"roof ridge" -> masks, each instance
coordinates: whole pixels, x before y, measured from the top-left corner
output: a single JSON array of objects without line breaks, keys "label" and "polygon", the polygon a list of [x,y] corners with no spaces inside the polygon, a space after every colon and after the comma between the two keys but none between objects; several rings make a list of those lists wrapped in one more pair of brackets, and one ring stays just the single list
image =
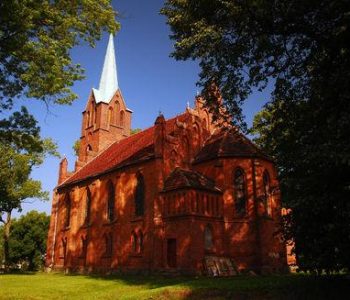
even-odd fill
[{"label": "roof ridge", "polygon": [[63,182],[56,186],[60,186],[63,185],[73,176],[77,174],[78,174],[89,165],[103,154],[114,145],[129,140],[142,133],[144,133],[154,127],[154,125],[141,131],[137,133],[131,135],[121,140],[117,141],[114,142],[104,149],[89,161],[77,171],[73,173],[70,177],[66,178]]},{"label": "roof ridge", "polygon": [[[71,179],[75,176],[79,176],[85,169],[89,167],[98,159],[103,155],[112,147],[118,144],[119,144],[122,148],[124,143],[126,144],[131,141],[138,141],[138,137],[142,136],[140,135],[145,135],[150,131],[155,128],[155,125],[152,125],[141,131],[137,133],[131,135],[118,141],[114,142],[104,149],[89,161],[82,166],[82,167],[67,178],[62,182],[56,186],[56,188],[64,185],[68,183],[69,184]],[[172,122],[176,120],[176,119],[181,116],[185,114],[183,113],[181,114],[176,116],[172,118],[165,120],[167,124],[167,122]],[[129,157],[127,157],[123,160],[125,160]],[[154,143],[154,139],[152,142]]]}]

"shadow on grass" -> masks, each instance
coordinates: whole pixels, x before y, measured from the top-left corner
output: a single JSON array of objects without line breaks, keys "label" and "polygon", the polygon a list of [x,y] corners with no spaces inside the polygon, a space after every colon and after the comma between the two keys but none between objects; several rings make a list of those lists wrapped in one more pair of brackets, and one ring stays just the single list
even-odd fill
[{"label": "shadow on grass", "polygon": [[[154,290],[159,289],[155,299],[162,299],[166,300],[177,299],[247,299],[285,299],[289,300],[300,299],[349,299],[350,291],[350,280],[348,276],[341,275],[327,276],[320,276],[300,275],[263,276],[239,276],[228,278],[185,277],[177,277],[171,278],[158,276],[122,275],[105,276],[95,275],[78,275],[99,280],[113,281],[132,286],[143,286],[148,290]],[[77,275],[66,275],[69,276],[79,276]]]}]

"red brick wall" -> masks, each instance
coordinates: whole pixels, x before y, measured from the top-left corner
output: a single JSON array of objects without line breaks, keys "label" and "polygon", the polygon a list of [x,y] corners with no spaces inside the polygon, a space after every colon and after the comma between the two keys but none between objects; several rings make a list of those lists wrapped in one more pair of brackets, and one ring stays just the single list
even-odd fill
[{"label": "red brick wall", "polygon": [[[155,144],[155,158],[151,160],[105,174],[56,191],[53,199],[51,220],[48,241],[47,264],[59,268],[69,268],[75,270],[97,271],[124,270],[168,270],[167,257],[167,239],[176,239],[176,252],[177,270],[188,273],[202,273],[204,257],[208,255],[226,256],[234,259],[239,269],[251,269],[268,272],[282,269],[286,266],[285,247],[277,233],[280,228],[280,211],[281,207],[276,170],[272,162],[266,160],[243,157],[229,158],[219,158],[192,166],[193,159],[215,128],[211,123],[211,117],[202,106],[201,100],[197,98],[196,109],[189,109],[174,122],[170,128],[162,117],[157,118],[154,138]],[[80,167],[87,158],[83,150],[87,143],[96,143],[98,151],[115,141],[129,135],[131,113],[126,110],[121,94],[117,92],[110,105],[101,103],[97,105],[97,117],[94,129],[83,127],[82,147],[79,157]],[[222,191],[217,193],[193,189],[181,189],[166,193],[162,191],[165,180],[175,167],[195,170],[214,180],[216,185]],[[245,175],[247,202],[246,215],[239,217],[235,211],[233,182],[234,170],[238,167],[244,170]],[[135,190],[138,173],[143,175],[145,183],[145,209],[143,217],[135,217]],[[269,199],[271,214],[267,215],[262,199],[264,191],[262,178],[265,170],[270,174],[271,187],[275,188]],[[115,188],[115,207],[116,221],[109,222],[107,216],[108,186],[110,180]],[[121,134],[118,124],[118,115],[108,115],[110,109],[117,110],[116,100],[120,100],[119,107],[125,110],[125,126]],[[92,196],[91,225],[84,224],[87,186],[90,190]],[[70,227],[64,229],[66,192],[72,201]],[[205,250],[204,230],[209,224],[213,231],[213,247],[209,250]],[[132,248],[132,234],[139,236],[141,231],[143,236],[143,250],[134,252]],[[113,250],[111,255],[106,255],[106,237],[111,238],[113,242]],[[87,255],[83,257],[82,238],[88,240]],[[60,178],[69,176],[63,163],[60,170]],[[91,97],[83,118],[87,116],[87,110],[91,111],[94,104]],[[67,239],[66,259],[64,259],[62,244]]]}]

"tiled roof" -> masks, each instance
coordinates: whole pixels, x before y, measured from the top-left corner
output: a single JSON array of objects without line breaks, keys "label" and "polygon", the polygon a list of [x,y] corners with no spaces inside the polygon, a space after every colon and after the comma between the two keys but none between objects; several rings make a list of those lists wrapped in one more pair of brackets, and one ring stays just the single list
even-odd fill
[{"label": "tiled roof", "polygon": [[256,157],[265,159],[272,160],[271,158],[262,151],[247,138],[243,134],[239,133],[237,129],[231,128],[233,129],[223,130],[218,133],[213,135],[207,140],[205,144],[196,156],[194,160],[194,164],[213,159],[223,157]]},{"label": "tiled roof", "polygon": [[[109,147],[99,154],[85,165],[78,171],[61,184],[58,187],[58,188],[70,185],[77,182],[103,174],[118,168],[143,161],[154,157],[154,132],[155,126],[154,126],[130,136],[118,142],[113,143]],[[169,133],[173,131],[176,119],[182,119],[185,115],[181,115],[166,121],[166,131]]]},{"label": "tiled roof", "polygon": [[215,182],[211,179],[198,172],[190,170],[185,170],[178,167],[173,170],[165,181],[163,190],[164,192],[182,188],[189,188],[205,190],[213,192],[221,192],[221,190],[215,186]]}]

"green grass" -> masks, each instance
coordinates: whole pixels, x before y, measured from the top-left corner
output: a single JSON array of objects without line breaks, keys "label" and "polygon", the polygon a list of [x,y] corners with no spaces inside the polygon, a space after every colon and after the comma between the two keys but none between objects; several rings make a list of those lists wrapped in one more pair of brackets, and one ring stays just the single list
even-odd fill
[{"label": "green grass", "polygon": [[344,276],[323,277],[319,278],[311,276],[298,275],[278,276],[265,276],[222,278],[195,278],[191,277],[171,278],[166,278],[151,276],[111,276],[107,277],[57,274],[35,273],[31,274],[12,274],[0,275],[0,299],[97,299],[160,299],[164,300],[183,299],[258,299],[349,299],[350,291],[350,279]]}]

